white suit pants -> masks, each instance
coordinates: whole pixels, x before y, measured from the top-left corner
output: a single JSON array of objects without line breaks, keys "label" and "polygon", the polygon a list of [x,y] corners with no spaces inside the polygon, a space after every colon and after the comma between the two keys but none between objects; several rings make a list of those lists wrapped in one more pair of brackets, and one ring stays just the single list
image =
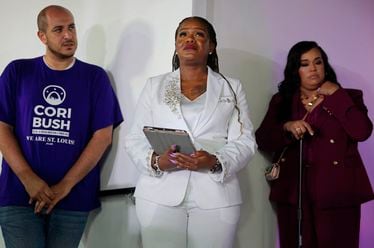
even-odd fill
[{"label": "white suit pants", "polygon": [[234,246],[234,241],[240,214],[240,205],[223,208],[211,209],[201,209],[192,201],[185,201],[180,205],[176,207],[172,207],[161,205],[140,198],[136,198],[136,208],[137,214],[141,227],[141,231],[143,248],[230,248]]}]

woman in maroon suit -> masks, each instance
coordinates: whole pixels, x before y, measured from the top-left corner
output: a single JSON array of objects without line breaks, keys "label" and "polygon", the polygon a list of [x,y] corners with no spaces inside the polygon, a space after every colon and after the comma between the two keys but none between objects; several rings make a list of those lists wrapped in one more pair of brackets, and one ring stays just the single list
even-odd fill
[{"label": "woman in maroon suit", "polygon": [[281,248],[291,248],[297,246],[297,231],[298,227],[297,214],[299,159],[299,140],[303,140],[302,212],[303,210],[302,227],[303,248],[309,248],[358,247],[360,222],[360,205],[374,198],[373,191],[357,148],[357,143],[370,137],[373,126],[367,114],[367,109],[363,102],[362,91],[342,88],[337,81],[335,72],[329,64],[327,55],[317,43],[312,41],[303,41],[294,45],[289,52],[283,80],[279,85],[279,92],[272,97],[265,118],[256,133],[257,142],[260,150],[273,155],[274,160],[278,159],[283,149],[287,148],[280,162],[280,175],[278,179],[271,182],[270,200],[276,203]]}]

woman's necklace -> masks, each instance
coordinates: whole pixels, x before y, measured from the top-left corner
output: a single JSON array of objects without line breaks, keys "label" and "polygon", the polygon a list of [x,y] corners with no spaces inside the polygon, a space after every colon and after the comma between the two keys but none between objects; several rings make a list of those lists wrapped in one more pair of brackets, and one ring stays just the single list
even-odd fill
[{"label": "woman's necklace", "polygon": [[207,88],[207,85],[205,81],[201,81],[204,83],[195,83],[184,81],[183,81],[181,85],[181,93],[185,96],[191,100],[194,100],[205,92]]},{"label": "woman's necklace", "polygon": [[206,91],[206,86],[197,86],[195,87],[187,88],[187,89],[183,87],[182,88],[181,90],[182,94],[195,95],[200,95]]},{"label": "woman's necklace", "polygon": [[321,97],[321,95],[319,94],[314,95],[310,96],[307,96],[302,94],[300,97],[301,101],[306,109],[309,111],[314,108],[315,105]]},{"label": "woman's necklace", "polygon": [[320,97],[319,95],[314,95],[310,97],[304,96],[302,94],[301,99],[304,105],[306,105],[310,107],[313,106]]}]

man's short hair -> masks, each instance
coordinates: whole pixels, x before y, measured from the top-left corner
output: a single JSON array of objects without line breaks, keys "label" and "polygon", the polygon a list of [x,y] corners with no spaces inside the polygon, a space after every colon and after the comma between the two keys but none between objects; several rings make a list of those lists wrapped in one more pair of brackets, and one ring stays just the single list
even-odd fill
[{"label": "man's short hair", "polygon": [[61,10],[59,11],[64,11],[71,14],[73,16],[71,12],[67,9],[61,6],[57,5],[49,5],[40,11],[37,17],[37,22],[38,30],[44,32],[47,30],[47,17],[46,17],[48,10],[52,9]]}]

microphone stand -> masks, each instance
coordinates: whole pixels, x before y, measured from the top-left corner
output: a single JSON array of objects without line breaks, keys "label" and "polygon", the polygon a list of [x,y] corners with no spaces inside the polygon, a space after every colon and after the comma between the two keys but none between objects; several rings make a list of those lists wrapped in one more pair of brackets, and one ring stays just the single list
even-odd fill
[{"label": "microphone stand", "polygon": [[298,204],[297,211],[298,231],[298,243],[297,247],[300,248],[302,247],[302,183],[303,165],[302,167],[303,157],[302,155],[303,151],[303,139],[301,138],[299,142],[299,147],[300,145],[299,152],[299,172],[298,191]]}]

